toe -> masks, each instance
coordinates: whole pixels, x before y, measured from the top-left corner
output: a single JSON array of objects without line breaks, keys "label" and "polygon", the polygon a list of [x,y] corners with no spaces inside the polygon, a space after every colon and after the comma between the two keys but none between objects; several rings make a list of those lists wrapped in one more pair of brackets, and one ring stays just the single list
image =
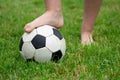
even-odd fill
[{"label": "toe", "polygon": [[85,35],[82,37],[82,42],[80,42],[84,45],[89,45],[93,43],[93,41],[92,34],[87,35],[89,34]]},{"label": "toe", "polygon": [[28,23],[29,24],[26,24],[24,28],[25,32],[31,33],[30,32],[35,28],[33,26]]}]

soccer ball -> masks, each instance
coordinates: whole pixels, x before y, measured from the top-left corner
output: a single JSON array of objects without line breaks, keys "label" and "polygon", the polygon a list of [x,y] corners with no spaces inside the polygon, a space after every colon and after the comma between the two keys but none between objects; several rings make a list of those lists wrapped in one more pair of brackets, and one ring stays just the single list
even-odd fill
[{"label": "soccer ball", "polygon": [[62,59],[65,54],[66,46],[65,40],[64,38],[61,34],[57,29],[53,27],[48,25],[43,25],[45,26],[41,26],[35,29],[30,33],[27,33],[25,32],[22,37],[20,41],[19,48],[20,53],[24,59],[28,61],[33,60],[40,63],[41,62],[45,62],[54,61],[56,62]]}]

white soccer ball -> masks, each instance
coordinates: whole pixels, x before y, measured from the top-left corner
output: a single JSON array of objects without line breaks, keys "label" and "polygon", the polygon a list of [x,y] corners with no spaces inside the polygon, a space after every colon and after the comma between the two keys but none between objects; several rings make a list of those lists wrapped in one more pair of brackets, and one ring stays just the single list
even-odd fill
[{"label": "white soccer ball", "polygon": [[61,34],[57,29],[53,27],[48,25],[43,25],[45,26],[41,26],[35,29],[30,33],[24,33],[20,41],[19,49],[20,53],[25,60],[30,61],[28,60],[33,60],[40,63],[41,62],[55,61],[56,62],[61,59],[62,59],[65,54],[66,49],[66,45],[65,40],[63,36]]}]

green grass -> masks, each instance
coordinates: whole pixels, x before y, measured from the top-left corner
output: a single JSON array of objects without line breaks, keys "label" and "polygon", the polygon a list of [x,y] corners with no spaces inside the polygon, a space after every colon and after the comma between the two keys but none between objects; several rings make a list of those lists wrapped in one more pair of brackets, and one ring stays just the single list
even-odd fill
[{"label": "green grass", "polygon": [[82,46],[80,42],[80,32],[82,20],[83,12],[83,0],[63,0],[63,12],[65,21],[65,25],[64,26],[60,31],[64,36],[66,40],[67,44],[67,49],[66,54],[63,60],[63,61],[56,63],[51,62],[49,63],[43,63],[38,64],[34,62],[32,62],[26,63],[20,55],[18,47],[20,38],[24,31],[23,32],[24,25],[32,20],[37,17],[45,11],[43,0],[11,0],[0,0],[0,80],[120,80],[120,0],[104,0],[98,18],[97,18],[94,30],[94,39],[96,43],[95,45],[87,46]]}]

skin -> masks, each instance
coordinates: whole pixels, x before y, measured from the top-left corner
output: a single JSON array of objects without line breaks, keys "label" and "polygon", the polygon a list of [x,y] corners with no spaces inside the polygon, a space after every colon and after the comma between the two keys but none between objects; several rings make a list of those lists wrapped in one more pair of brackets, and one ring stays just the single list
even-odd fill
[{"label": "skin", "polygon": [[[26,24],[24,28],[25,32],[29,32],[28,33],[32,31],[34,28],[39,27],[43,25],[47,25],[45,24],[53,26],[57,28],[61,28],[64,24],[64,22],[62,14],[61,0],[44,0],[46,8],[46,12],[42,15],[37,18],[29,23]],[[84,15],[82,24],[81,35],[81,43],[84,44],[91,44],[93,41],[92,35],[93,31],[94,24],[97,16],[100,9],[101,4],[102,0],[84,0]]]},{"label": "skin", "polygon": [[84,0],[84,15],[82,24],[81,35],[81,40],[83,44],[91,44],[93,41],[93,37],[92,39],[93,33],[93,29],[96,18],[100,9],[100,8],[102,1],[103,0]]}]

